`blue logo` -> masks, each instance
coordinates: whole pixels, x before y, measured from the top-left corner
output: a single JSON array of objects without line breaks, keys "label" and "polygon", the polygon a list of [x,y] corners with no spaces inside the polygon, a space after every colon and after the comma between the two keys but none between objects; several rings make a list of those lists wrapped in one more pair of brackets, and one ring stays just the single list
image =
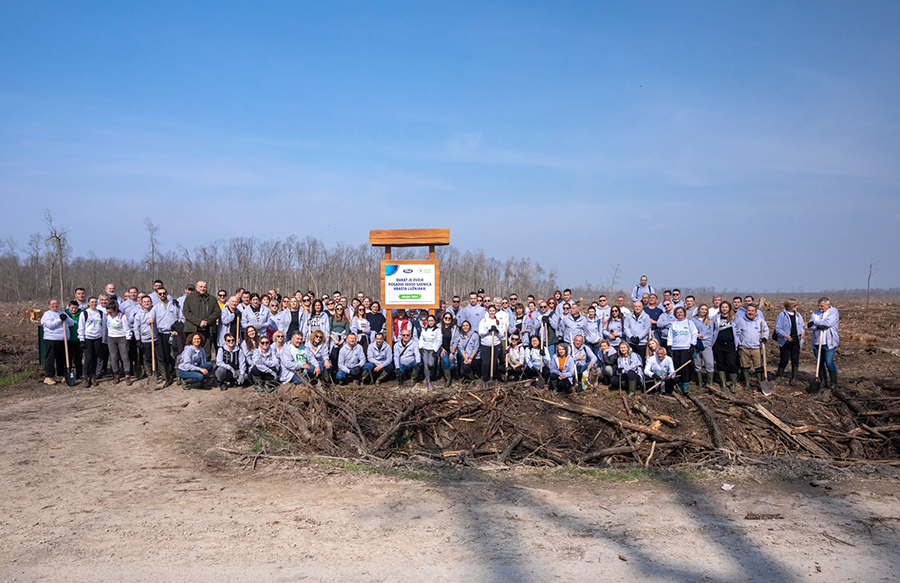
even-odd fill
[{"label": "blue logo", "polygon": [[413,273],[413,269],[407,268],[403,270],[403,273],[408,274],[409,274]]},{"label": "blue logo", "polygon": [[389,265],[385,265],[385,276],[389,276],[394,275],[397,271],[399,266],[394,264],[387,264]]}]

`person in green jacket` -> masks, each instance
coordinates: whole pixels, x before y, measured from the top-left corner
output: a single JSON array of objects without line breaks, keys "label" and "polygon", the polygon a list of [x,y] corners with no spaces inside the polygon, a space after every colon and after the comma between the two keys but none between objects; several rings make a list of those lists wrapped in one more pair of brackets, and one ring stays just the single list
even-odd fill
[{"label": "person in green jacket", "polygon": [[209,294],[206,281],[198,281],[195,287],[195,292],[187,296],[182,307],[185,322],[184,331],[187,337],[193,333],[200,333],[204,339],[203,347],[207,354],[215,354],[216,349],[215,342],[217,335],[220,311],[216,297]]},{"label": "person in green jacket", "polygon": [[[80,379],[82,375],[82,366],[83,352],[80,347],[78,336],[78,325],[70,326],[68,335],[69,357],[70,361],[68,364],[70,367],[75,366],[76,378]],[[78,319],[83,310],[79,308],[79,302],[75,300],[71,300],[65,311],[74,322],[78,322]]]}]

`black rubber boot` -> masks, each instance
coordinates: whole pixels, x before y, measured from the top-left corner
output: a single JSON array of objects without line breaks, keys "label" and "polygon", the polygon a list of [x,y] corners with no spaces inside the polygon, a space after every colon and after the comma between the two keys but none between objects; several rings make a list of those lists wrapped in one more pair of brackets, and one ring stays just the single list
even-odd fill
[{"label": "black rubber boot", "polygon": [[837,371],[829,371],[830,381],[830,388],[833,390],[838,389]]},{"label": "black rubber boot", "polygon": [[776,381],[784,376],[785,368],[784,366],[779,366],[776,373],[774,380]]}]

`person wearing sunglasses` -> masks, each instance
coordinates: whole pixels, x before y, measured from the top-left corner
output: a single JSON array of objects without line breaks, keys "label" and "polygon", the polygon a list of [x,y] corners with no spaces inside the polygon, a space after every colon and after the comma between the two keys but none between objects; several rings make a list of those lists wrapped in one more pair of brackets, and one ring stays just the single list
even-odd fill
[{"label": "person wearing sunglasses", "polygon": [[180,321],[180,310],[168,294],[165,286],[156,291],[157,302],[151,310],[151,324],[155,326],[156,332],[156,345],[155,349],[158,362],[158,368],[164,373],[164,387],[170,386],[174,380],[175,374],[173,352],[173,339],[179,335]]},{"label": "person wearing sunglasses", "polygon": [[225,290],[219,290],[217,293],[217,301],[220,309],[224,308],[228,300],[227,291]]},{"label": "person wearing sunglasses", "polygon": [[363,382],[363,375],[369,374],[370,378],[375,365],[366,361],[366,357],[362,347],[358,342],[358,338],[355,333],[350,332],[340,350],[338,358],[338,370],[336,374],[336,379],[339,384],[345,384],[350,381]]},{"label": "person wearing sunglasses", "polygon": [[506,368],[506,376],[508,381],[517,381],[523,376],[525,365],[525,351],[521,341],[521,336],[517,333],[512,333],[510,337],[509,345],[507,349]]},{"label": "person wearing sunglasses", "polygon": [[278,385],[279,375],[284,373],[282,363],[277,353],[271,346],[271,341],[266,337],[261,337],[257,347],[253,352],[247,365],[250,372],[250,378],[257,392],[264,392],[262,391],[274,392]]},{"label": "person wearing sunglasses", "polygon": [[445,313],[450,313],[454,319],[454,320],[458,320],[461,307],[461,300],[460,296],[456,295],[452,299],[450,305],[445,308]]},{"label": "person wearing sunglasses", "polygon": [[244,380],[245,360],[242,352],[236,346],[235,338],[234,334],[226,333],[222,343],[217,350],[215,375],[218,382],[220,391],[226,391],[228,383],[234,386],[243,384]]},{"label": "person wearing sunglasses", "polygon": [[327,380],[330,384],[332,365],[329,349],[324,334],[321,330],[316,330],[311,335],[305,345],[307,359],[310,367],[307,372],[307,376],[311,382],[315,383],[320,379]]}]

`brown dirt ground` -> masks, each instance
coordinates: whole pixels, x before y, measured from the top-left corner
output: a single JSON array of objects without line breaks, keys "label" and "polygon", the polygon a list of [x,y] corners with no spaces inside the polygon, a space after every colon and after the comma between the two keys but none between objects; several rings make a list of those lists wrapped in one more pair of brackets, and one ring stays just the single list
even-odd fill
[{"label": "brown dirt ground", "polygon": [[[632,580],[661,581],[897,581],[900,575],[896,551],[900,521],[897,473],[887,469],[826,470],[783,457],[769,466],[696,472],[554,469],[509,471],[380,469],[323,459],[313,463],[259,462],[255,467],[221,451],[220,447],[248,449],[259,410],[271,396],[244,391],[189,393],[174,388],[152,394],[143,386],[47,387],[32,380],[0,388],[0,562],[0,581],[209,581],[457,581]],[[898,358],[877,348],[898,349],[897,326],[888,321],[893,305],[879,308],[876,335],[853,306],[842,308],[844,344],[837,360],[848,385],[870,383],[885,391],[897,391]],[[0,334],[7,337],[23,330],[0,308]],[[820,474],[838,478],[816,488],[808,483]],[[18,363],[8,348],[0,364]],[[853,337],[878,335],[877,345]],[[804,353],[804,369],[811,370],[809,355]],[[736,486],[722,491],[724,481]]]}]

